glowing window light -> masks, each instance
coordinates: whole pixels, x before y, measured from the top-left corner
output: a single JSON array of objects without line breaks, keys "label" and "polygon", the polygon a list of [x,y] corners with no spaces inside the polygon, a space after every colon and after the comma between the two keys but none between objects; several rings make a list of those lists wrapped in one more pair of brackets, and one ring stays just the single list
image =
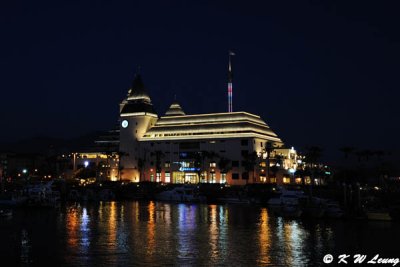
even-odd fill
[{"label": "glowing window light", "polygon": [[169,172],[168,174],[166,171],[165,176],[165,183],[170,183],[171,182],[171,178],[170,180],[171,177]]}]

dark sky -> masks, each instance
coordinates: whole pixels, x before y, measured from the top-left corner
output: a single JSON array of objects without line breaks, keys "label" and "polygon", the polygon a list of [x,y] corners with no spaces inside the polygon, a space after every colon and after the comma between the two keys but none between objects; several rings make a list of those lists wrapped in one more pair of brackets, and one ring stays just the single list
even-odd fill
[{"label": "dark sky", "polygon": [[159,115],[163,114],[176,95],[187,114],[227,111],[226,83],[228,50],[232,49],[237,54],[234,60],[234,109],[258,113],[289,146],[321,145],[327,153],[336,153],[339,147],[349,145],[365,149],[399,149],[399,102],[400,22],[399,9],[393,1],[273,1],[160,1],[2,1],[0,5],[0,51],[1,125],[0,138],[6,142],[39,135],[71,137],[98,130],[106,130],[114,126],[118,116],[118,104],[126,95],[137,66],[141,65],[143,77]]}]

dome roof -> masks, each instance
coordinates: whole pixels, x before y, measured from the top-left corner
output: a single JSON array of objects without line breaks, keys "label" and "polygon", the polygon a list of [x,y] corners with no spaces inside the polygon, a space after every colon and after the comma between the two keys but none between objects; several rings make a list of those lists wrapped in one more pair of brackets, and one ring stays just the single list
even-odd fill
[{"label": "dome roof", "polygon": [[165,116],[181,116],[186,115],[185,113],[177,101],[173,102],[167,111],[166,110]]}]

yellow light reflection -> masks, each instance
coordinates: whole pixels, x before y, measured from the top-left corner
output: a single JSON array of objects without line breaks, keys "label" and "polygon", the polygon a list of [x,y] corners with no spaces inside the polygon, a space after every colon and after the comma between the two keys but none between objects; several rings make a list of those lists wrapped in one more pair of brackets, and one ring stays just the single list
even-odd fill
[{"label": "yellow light reflection", "polygon": [[147,226],[147,254],[149,255],[153,254],[155,245],[155,217],[154,219],[155,211],[155,204],[152,200],[149,204],[148,208],[149,216],[149,220]]},{"label": "yellow light reflection", "polygon": [[69,247],[73,248],[77,248],[78,244],[79,221],[78,210],[74,207],[75,208],[70,208],[67,213],[66,224],[67,222],[67,236],[68,234],[67,242]]},{"label": "yellow light reflection", "polygon": [[268,213],[266,208],[263,208],[261,211],[260,221],[259,226],[260,226],[259,233],[259,243],[260,247],[259,264],[263,265],[267,265],[271,264],[270,252],[271,244],[270,234],[269,223],[269,218]]},{"label": "yellow light reflection", "polygon": [[209,219],[210,223],[209,224],[209,242],[211,251],[210,252],[210,257],[214,259],[218,257],[218,247],[219,231],[217,221],[217,206],[215,205],[210,205],[209,208],[209,215],[210,213]]},{"label": "yellow light reflection", "polygon": [[117,215],[117,209],[116,202],[110,202],[110,213],[108,219],[108,243],[114,245],[116,241],[117,229],[117,218],[116,213]]}]

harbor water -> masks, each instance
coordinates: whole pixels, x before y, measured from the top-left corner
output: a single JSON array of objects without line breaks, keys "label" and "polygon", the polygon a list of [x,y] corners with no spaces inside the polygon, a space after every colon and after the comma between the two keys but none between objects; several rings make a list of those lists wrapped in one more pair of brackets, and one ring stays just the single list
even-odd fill
[{"label": "harbor water", "polygon": [[178,204],[174,203],[129,201],[125,202],[76,203],[63,206],[59,209],[16,209],[9,218],[0,218],[0,266],[324,266],[323,260],[324,254],[331,254],[335,257],[340,254],[354,254],[359,253],[371,256],[377,254],[388,257],[400,257],[400,250],[396,238],[400,237],[400,224],[392,222],[378,222],[317,219],[285,219],[274,215],[264,207],[239,205]]}]

